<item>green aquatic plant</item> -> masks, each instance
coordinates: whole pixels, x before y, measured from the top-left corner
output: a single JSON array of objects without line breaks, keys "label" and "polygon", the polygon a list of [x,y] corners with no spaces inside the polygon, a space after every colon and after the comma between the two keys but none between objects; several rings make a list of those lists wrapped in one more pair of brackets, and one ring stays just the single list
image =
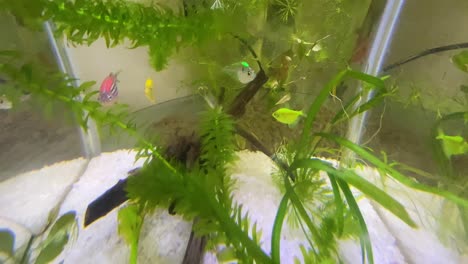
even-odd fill
[{"label": "green aquatic plant", "polygon": [[129,205],[119,210],[118,215],[118,232],[125,240],[128,245],[130,245],[130,251],[129,264],[137,264],[138,246],[139,238],[144,216],[142,211],[139,206],[133,205]]},{"label": "green aquatic plant", "polygon": [[297,13],[298,5],[298,1],[296,0],[275,0],[273,6],[277,5],[277,13],[281,18],[284,22],[288,22],[288,20],[294,17]]},{"label": "green aquatic plant", "polygon": [[131,199],[141,204],[146,204],[149,211],[157,207],[167,208],[175,201],[174,212],[183,216],[188,220],[198,219],[193,230],[199,235],[208,235],[217,242],[222,242],[235,250],[236,257],[247,262],[253,259],[262,263],[270,263],[269,257],[260,248],[257,241],[251,237],[259,237],[256,227],[249,224],[248,217],[242,209],[242,205],[233,204],[231,193],[232,180],[226,170],[229,163],[233,161],[234,155],[233,133],[234,129],[232,120],[218,108],[207,112],[202,122],[201,137],[201,154],[199,162],[192,170],[188,170],[179,164],[173,172],[157,160],[150,161],[142,170],[137,177],[132,178],[127,185],[127,191]]},{"label": "green aquatic plant", "polygon": [[30,94],[32,101],[38,101],[46,116],[50,116],[55,110],[57,106],[55,103],[59,102],[67,106],[75,115],[80,126],[87,130],[87,121],[90,117],[102,126],[107,126],[114,131],[118,128],[134,130],[134,124],[128,120],[122,121],[128,119],[128,111],[126,105],[118,105],[117,107],[105,110],[94,98],[98,92],[90,89],[95,85],[95,81],[84,82],[76,88],[74,84],[75,80],[62,73],[58,73],[53,70],[41,70],[42,66],[36,63],[22,62],[22,57],[17,51],[0,51],[0,58],[3,60],[0,63],[0,72],[6,80],[5,84],[0,85],[0,94],[4,94],[14,104],[19,101],[20,96],[24,93]]},{"label": "green aquatic plant", "polygon": [[[437,183],[444,189],[448,190],[463,197],[468,197],[466,175],[466,171],[461,170],[457,172],[453,163],[454,155],[465,157],[468,155],[466,139],[461,136],[446,136],[444,130],[444,126],[446,123],[455,122],[462,125],[466,130],[466,125],[468,118],[468,112],[455,112],[443,116],[434,124],[431,130],[431,140],[434,159],[436,162],[439,172],[441,176]],[[461,215],[464,225],[465,233],[465,237],[468,237],[468,227],[467,223],[468,215],[466,206],[457,205]]]},{"label": "green aquatic plant", "polygon": [[[4,229],[0,230],[0,253],[2,253],[0,260],[4,263],[17,263],[24,264],[29,263],[44,264],[49,263],[62,253],[66,245],[72,242],[76,239],[78,229],[76,217],[76,212],[70,211],[61,216],[47,229],[37,235],[31,235],[26,246],[21,246],[15,251],[15,235],[10,229]],[[33,242],[39,241],[36,246],[33,246]]]},{"label": "green aquatic plant", "polygon": [[122,43],[125,38],[130,40],[133,47],[142,46],[149,46],[152,65],[157,69],[161,70],[167,65],[167,61],[174,51],[185,45],[190,45],[205,37],[210,33],[212,18],[210,14],[186,17],[176,16],[170,8],[158,4],[146,5],[121,0],[113,1],[91,1],[79,0],[75,1],[61,0],[47,1],[40,0],[30,7],[27,13],[22,6],[26,5],[25,0],[6,4],[9,11],[19,17],[25,17],[42,21],[51,19],[59,25],[55,34],[60,35],[64,34],[71,43],[78,44],[91,44],[101,37],[105,39],[107,47],[112,47]]}]

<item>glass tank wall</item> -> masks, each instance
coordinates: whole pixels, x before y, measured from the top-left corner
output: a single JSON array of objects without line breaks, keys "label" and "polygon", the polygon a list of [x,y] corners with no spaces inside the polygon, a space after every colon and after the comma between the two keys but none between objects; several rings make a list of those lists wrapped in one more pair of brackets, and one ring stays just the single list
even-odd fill
[{"label": "glass tank wall", "polygon": [[[55,163],[83,156],[83,152],[79,130],[69,109],[59,104],[54,106],[57,111],[52,112],[45,110],[43,102],[33,101],[27,95],[23,95],[13,108],[11,102],[1,95],[0,98],[0,182],[19,174]],[[0,40],[0,50],[18,50],[23,52],[24,61],[33,61],[40,64],[43,68],[57,69],[56,62],[50,47],[49,41],[45,32],[34,32],[24,27],[12,15],[5,13],[0,13],[0,31],[2,36]],[[1,81],[0,85],[9,85],[8,81],[0,76]]]},{"label": "glass tank wall", "polygon": [[[399,89],[396,96],[383,105],[373,111],[372,116],[369,120],[363,142],[376,151],[384,151],[390,160],[397,160],[433,175],[432,179],[410,171],[407,172],[420,180],[436,184],[438,175],[442,177],[448,177],[447,171],[443,169],[443,163],[450,162],[454,169],[453,173],[461,182],[465,182],[468,171],[468,160],[466,155],[453,155],[450,161],[438,156],[434,149],[434,145],[442,142],[436,138],[439,134],[437,126],[438,120],[449,115],[468,110],[468,103],[467,90],[462,88],[468,83],[468,74],[455,66],[451,57],[463,51],[459,49],[444,51],[440,51],[414,60],[391,69],[382,74],[390,74],[390,83]],[[387,54],[384,68],[425,51],[439,47],[462,43],[466,43],[468,39],[468,31],[464,30],[467,22],[468,2],[456,0],[443,1],[430,0],[423,3],[419,1],[406,1],[403,9],[389,50]],[[440,127],[445,134],[461,136],[467,139],[468,133],[468,127],[462,117],[444,121]]]}]

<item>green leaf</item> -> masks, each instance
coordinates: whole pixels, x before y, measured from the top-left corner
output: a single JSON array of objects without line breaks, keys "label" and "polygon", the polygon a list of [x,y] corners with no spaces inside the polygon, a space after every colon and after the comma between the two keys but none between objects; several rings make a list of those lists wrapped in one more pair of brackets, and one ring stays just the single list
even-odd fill
[{"label": "green leaf", "polygon": [[86,81],[88,82],[83,82],[79,87],[80,90],[85,91],[94,86],[97,83],[94,81]]},{"label": "green leaf", "polygon": [[76,213],[75,211],[71,211],[62,215],[55,223],[52,227],[50,232],[48,236],[54,236],[60,233],[70,231],[73,226],[76,225]]},{"label": "green leaf", "polygon": [[468,50],[464,50],[459,53],[453,56],[451,60],[455,67],[465,72],[468,72]]},{"label": "green leaf", "polygon": [[319,169],[326,172],[332,176],[343,180],[354,187],[359,190],[371,199],[373,199],[407,224],[412,227],[416,227],[416,225],[410,217],[404,207],[397,201],[374,185],[350,170],[339,170],[335,168],[328,162],[317,159],[305,159],[296,161],[291,165],[291,169],[304,168],[312,168]]},{"label": "green leaf", "polygon": [[367,259],[369,264],[373,264],[373,252],[369,234],[368,231],[367,226],[355,199],[349,187],[345,181],[339,179],[338,182],[339,185],[342,190],[345,197],[348,202],[351,212],[358,221],[361,228],[360,242],[362,251],[362,263],[365,263],[365,258],[367,255]]},{"label": "green leaf", "polygon": [[283,197],[278,208],[274,223],[272,232],[271,245],[271,250],[272,262],[275,263],[280,263],[280,249],[281,231],[285,217],[287,212],[288,202],[289,201],[288,192],[286,192],[286,193]]},{"label": "green leaf", "polygon": [[338,230],[337,235],[340,237],[343,233],[344,225],[344,221],[345,205],[341,197],[340,189],[339,188],[336,179],[332,174],[328,174],[332,188],[335,201],[336,209],[336,213],[337,217],[336,221],[338,226]]},{"label": "green leaf", "polygon": [[[86,93],[85,97],[83,98],[83,102],[85,102],[89,101],[89,99],[93,96],[100,93],[98,92],[100,91],[91,91],[93,92]],[[97,103],[94,105],[95,104],[91,105],[89,105],[93,108],[98,108],[95,106],[99,106],[101,104]]]},{"label": "green leaf", "polygon": [[35,262],[37,264],[47,264],[54,260],[63,250],[65,245],[67,244],[69,239],[69,235],[67,234],[62,235],[64,236],[56,236],[42,249],[37,258]]},{"label": "green leaf", "polygon": [[12,257],[14,253],[14,249],[15,235],[10,229],[0,229],[0,253],[6,254],[7,257]]},{"label": "green leaf", "polygon": [[227,247],[221,250],[222,251],[217,252],[216,257],[217,255],[217,261],[218,259],[219,263],[231,263],[231,262],[236,260],[237,259],[235,250],[231,247]]},{"label": "green leaf", "polygon": [[315,99],[307,112],[307,117],[305,121],[304,127],[299,141],[297,153],[299,158],[305,158],[305,151],[310,144],[309,143],[312,139],[310,134],[315,118],[319,111],[321,107],[329,97],[330,92],[342,82],[345,78],[350,77],[364,82],[372,85],[373,89],[376,89],[380,91],[385,92],[385,86],[384,81],[380,78],[376,77],[360,72],[348,69],[346,69],[338,73],[332,80],[328,82]]},{"label": "green leaf", "polygon": [[[351,70],[349,70],[348,73],[347,77],[350,77],[354,79],[362,81],[371,85],[372,87],[373,88],[382,89],[385,87],[384,80],[382,80],[386,78],[384,75],[383,79],[378,77],[373,76],[362,72]],[[362,87],[366,87],[365,85]]]},{"label": "green leaf", "polygon": [[[61,242],[67,243],[70,237],[74,234],[77,227],[76,220],[76,211],[70,211],[61,216],[54,224],[51,228],[49,233],[46,239],[41,243],[40,247],[43,249],[49,248],[50,252],[55,252],[60,246],[63,250],[65,244],[61,245]],[[45,252],[46,256],[51,256],[50,253],[46,253]],[[51,243],[54,246],[50,246]],[[57,255],[61,253],[59,251]]]},{"label": "green leaf", "polygon": [[130,247],[130,258],[129,263],[133,264],[137,264],[138,249],[138,245],[140,233],[143,221],[143,218],[139,212],[137,205],[129,205],[119,210],[118,215],[118,229],[119,235],[123,237],[126,242]]},{"label": "green leaf", "polygon": [[450,159],[452,155],[463,155],[467,153],[468,153],[468,144],[466,140],[462,137],[460,136],[452,136],[446,135],[441,131],[439,131],[439,135],[435,138],[441,141],[442,147],[446,157]]},{"label": "green leaf", "polygon": [[442,190],[432,187],[421,184],[410,178],[403,175],[361,147],[344,138],[329,134],[323,133],[317,133],[317,135],[330,140],[334,141],[342,146],[347,148],[354,152],[362,158],[373,164],[375,166],[389,174],[392,177],[404,185],[422,191],[431,193],[442,196],[464,207],[468,207],[468,200],[457,195],[449,191]]}]

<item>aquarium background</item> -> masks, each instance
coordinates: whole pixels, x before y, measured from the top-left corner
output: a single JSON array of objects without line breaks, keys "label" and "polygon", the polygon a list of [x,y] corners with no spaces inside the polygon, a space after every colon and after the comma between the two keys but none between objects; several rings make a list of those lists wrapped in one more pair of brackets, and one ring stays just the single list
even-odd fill
[{"label": "aquarium background", "polygon": [[[369,142],[368,146],[377,152],[382,151],[386,152],[390,160],[397,160],[430,173],[437,178],[437,174],[441,173],[437,167],[432,146],[431,130],[436,122],[441,116],[456,112],[467,111],[468,105],[466,94],[460,90],[460,86],[468,83],[468,74],[456,68],[451,61],[451,57],[461,50],[453,50],[426,56],[391,70],[385,73],[391,75],[391,83],[399,87],[398,98],[387,102],[385,106],[380,106],[374,110],[367,124],[363,142]],[[468,38],[468,31],[464,30],[467,22],[468,1],[451,0],[444,2],[430,0],[423,3],[419,1],[405,1],[396,31],[385,61],[386,66],[428,49],[451,44],[467,42]],[[466,154],[458,157],[453,157],[453,163],[457,174],[465,183],[468,170],[468,160]],[[455,121],[448,125],[446,133],[461,135],[466,139],[468,135],[468,125]],[[433,183],[438,180],[425,178],[410,172],[408,173],[422,181],[428,181]]]},{"label": "aquarium background", "polygon": [[[78,128],[69,109],[59,103],[55,103],[54,107],[56,111],[48,112],[45,117],[41,102],[33,102],[29,103],[22,103],[13,109],[0,109],[0,182],[18,174],[43,167],[54,163],[83,156],[82,141]],[[2,36],[0,40],[0,50],[11,50],[18,49],[24,52],[26,59],[35,61],[48,68],[57,68],[56,61],[51,50],[49,41],[45,33],[31,31],[18,24],[14,17],[2,11],[0,15],[0,32]]]}]

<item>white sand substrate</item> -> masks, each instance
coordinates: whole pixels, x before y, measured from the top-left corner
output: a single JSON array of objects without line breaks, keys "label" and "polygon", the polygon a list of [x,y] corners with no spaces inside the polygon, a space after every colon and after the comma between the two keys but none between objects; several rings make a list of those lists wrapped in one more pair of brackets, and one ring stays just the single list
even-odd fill
[{"label": "white sand substrate", "polygon": [[[121,150],[103,154],[89,161],[78,159],[58,163],[48,167],[22,174],[0,183],[0,228],[11,228],[16,234],[17,248],[28,240],[30,234],[40,233],[46,225],[49,212],[61,202],[59,216],[73,209],[77,212],[79,231],[76,239],[53,263],[77,263],[102,263],[121,264],[128,263],[129,249],[117,232],[117,209],[83,229],[84,214],[89,203],[101,195],[121,179],[125,178],[129,170],[142,165],[142,160],[135,162],[135,152],[131,150]],[[368,226],[374,252],[374,261],[379,264],[414,263],[468,263],[468,257],[458,252],[467,252],[466,247],[453,241],[462,226],[461,220],[452,220],[450,230],[444,229],[444,244],[440,238],[441,228],[439,223],[449,203],[440,197],[409,189],[386,177],[380,177],[377,171],[368,167],[358,167],[356,172],[386,191],[404,205],[413,219],[418,225],[418,229],[411,228],[374,202],[362,197],[358,202]],[[235,201],[243,204],[244,210],[248,211],[252,223],[257,222],[257,226],[262,230],[262,248],[269,254],[272,227],[277,208],[282,196],[271,175],[274,169],[274,164],[260,152],[241,151],[232,170],[233,176],[236,181],[234,196]],[[160,209],[145,218],[140,238],[138,262],[143,263],[181,263],[190,233],[191,223],[184,221],[181,217],[169,215],[165,209]],[[286,221],[283,227],[281,242],[281,263],[292,263],[295,257],[303,259],[298,245],[307,245],[307,241],[300,230],[290,227]],[[361,252],[358,240],[339,240],[339,251],[342,259],[347,263],[361,263]],[[206,254],[204,263],[217,263],[213,254]],[[458,215],[449,216],[456,219]]]}]

